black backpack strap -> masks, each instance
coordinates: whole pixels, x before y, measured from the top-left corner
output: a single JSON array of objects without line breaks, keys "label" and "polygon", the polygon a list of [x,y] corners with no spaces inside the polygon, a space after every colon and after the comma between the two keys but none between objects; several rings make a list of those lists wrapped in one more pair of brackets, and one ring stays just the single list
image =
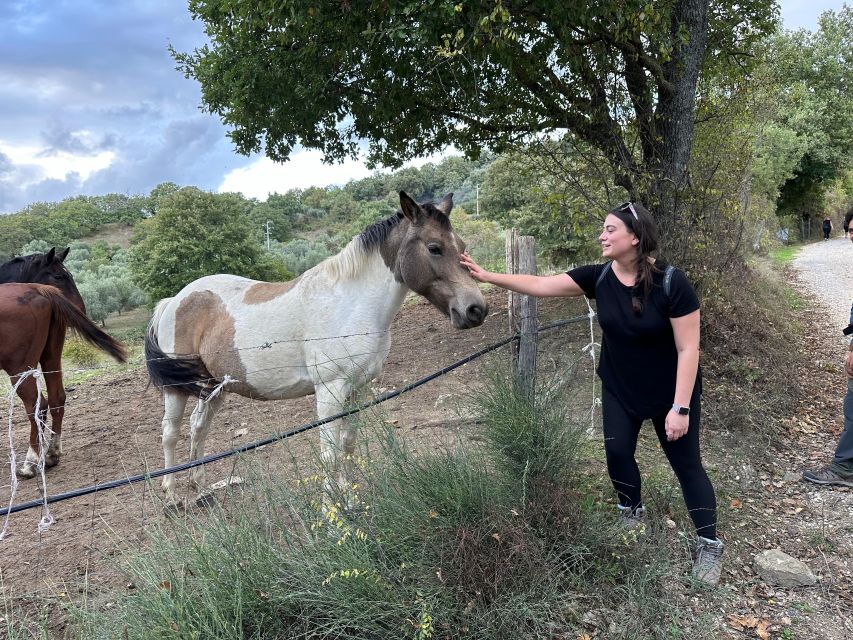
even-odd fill
[{"label": "black backpack strap", "polygon": [[664,280],[663,285],[664,293],[669,303],[671,292],[671,284],[672,278],[675,268],[673,265],[668,265],[665,270]]},{"label": "black backpack strap", "polygon": [[603,281],[607,273],[611,269],[612,261],[607,261],[609,262],[605,263],[597,279],[595,285],[596,290],[598,285]]},{"label": "black backpack strap", "polygon": [[671,284],[672,278],[675,268],[673,265],[668,265],[665,270],[664,276],[663,285],[664,294],[668,310],[669,312],[672,308],[671,295]]}]

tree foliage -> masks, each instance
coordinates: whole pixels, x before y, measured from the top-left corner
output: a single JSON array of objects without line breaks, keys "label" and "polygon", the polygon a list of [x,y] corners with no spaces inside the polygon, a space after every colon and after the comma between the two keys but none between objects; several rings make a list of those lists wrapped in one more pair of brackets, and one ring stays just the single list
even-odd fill
[{"label": "tree foliage", "polygon": [[129,196],[121,194],[107,194],[99,196],[80,196],[66,199],[60,202],[36,202],[15,213],[0,217],[0,261],[10,258],[23,246],[33,240],[40,240],[51,246],[67,244],[93,233],[107,223],[118,223],[129,226],[144,218],[150,206],[148,196]]},{"label": "tree foliage", "polygon": [[664,218],[675,215],[677,191],[686,184],[694,124],[695,90],[700,68],[721,69],[749,62],[742,54],[775,25],[775,5],[766,1],[690,0],[617,0],[593,3],[522,3],[500,0],[373,1],[323,4],[306,0],[243,2],[232,0],[191,0],[192,14],[204,22],[212,43],[190,53],[173,52],[183,73],[200,81],[205,108],[222,117],[239,152],[249,153],[263,149],[272,159],[285,160],[297,143],[322,150],[330,160],[356,154],[362,139],[369,141],[369,159],[391,166],[454,144],[474,158],[484,146],[502,152],[536,135],[564,132],[604,155],[616,182],[634,196],[650,200]]},{"label": "tree foliage", "polygon": [[[110,314],[128,311],[141,306],[147,302],[147,296],[135,283],[127,263],[127,251],[116,246],[108,246],[103,240],[92,244],[77,242],[71,243],[69,254],[64,263],[72,274],[86,306],[87,313],[93,320],[103,323]],[[42,240],[33,240],[21,249],[20,254],[25,255],[37,252],[44,253],[54,246]]]},{"label": "tree foliage", "polygon": [[249,214],[252,203],[237,194],[213,194],[193,188],[184,188],[162,197],[156,214],[142,223],[130,253],[129,264],[136,280],[154,301],[173,295],[188,283],[202,276],[219,273],[228,273],[264,280],[286,280],[291,276],[281,265],[262,252],[259,235],[250,221]]},{"label": "tree foliage", "polygon": [[775,125],[778,134],[787,137],[786,152],[797,156],[797,165],[782,187],[778,201],[780,215],[821,216],[824,212],[824,196],[840,176],[851,168],[850,150],[853,146],[853,8],[845,6],[837,12],[827,11],[820,18],[818,30],[814,33],[802,30],[783,34],[773,41],[771,66],[777,75],[780,90],[776,97],[778,112]]}]

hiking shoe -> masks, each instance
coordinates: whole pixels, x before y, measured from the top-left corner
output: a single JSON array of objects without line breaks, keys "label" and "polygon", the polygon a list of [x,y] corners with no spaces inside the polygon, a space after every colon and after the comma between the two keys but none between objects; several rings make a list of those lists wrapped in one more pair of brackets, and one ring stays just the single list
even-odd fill
[{"label": "hiking shoe", "polygon": [[804,471],[802,475],[803,480],[822,485],[833,485],[853,487],[853,476],[843,476],[832,470],[828,465],[822,469],[814,471],[810,470]]},{"label": "hiking shoe", "polygon": [[724,543],[719,540],[713,540],[699,536],[697,536],[696,543],[696,553],[692,570],[693,577],[711,586],[716,586],[720,580],[722,568],[722,557],[724,549]]},{"label": "hiking shoe", "polygon": [[646,534],[647,525],[645,520],[646,516],[646,510],[643,505],[633,508],[621,505],[617,505],[619,512],[619,525],[631,533],[638,537]]}]

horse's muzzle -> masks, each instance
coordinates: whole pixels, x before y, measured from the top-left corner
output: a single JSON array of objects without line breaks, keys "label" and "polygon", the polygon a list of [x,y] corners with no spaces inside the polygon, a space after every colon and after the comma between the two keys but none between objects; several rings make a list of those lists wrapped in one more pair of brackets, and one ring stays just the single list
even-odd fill
[{"label": "horse's muzzle", "polygon": [[464,314],[459,312],[455,308],[451,308],[450,314],[452,323],[457,329],[466,329],[476,327],[482,324],[488,313],[488,305],[475,303],[467,306],[464,311]]}]

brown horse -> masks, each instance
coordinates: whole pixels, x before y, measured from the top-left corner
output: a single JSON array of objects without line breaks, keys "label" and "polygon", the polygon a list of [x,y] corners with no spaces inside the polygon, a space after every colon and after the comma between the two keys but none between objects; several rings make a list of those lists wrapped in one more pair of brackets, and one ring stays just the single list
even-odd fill
[{"label": "brown horse", "polygon": [[[60,288],[48,285],[25,283],[0,284],[0,367],[8,373],[14,386],[27,370],[34,369],[41,365],[47,391],[47,409],[40,411],[42,421],[50,410],[53,435],[45,455],[45,465],[49,467],[57,464],[61,453],[61,432],[66,396],[62,381],[61,358],[67,328],[75,329],[84,339],[121,362],[126,361],[126,353],[122,345],[97,327],[84,313],[82,299],[66,269],[62,268],[63,273],[54,273],[54,280],[71,294],[68,298]],[[31,376],[17,385],[17,392],[24,404],[31,424],[30,443],[25,464],[17,471],[20,478],[32,478],[35,474],[40,450],[38,427],[35,414],[38,392],[37,382]],[[50,272],[55,266],[57,258],[53,250],[30,260],[15,258],[16,266],[31,267],[38,261]],[[67,249],[58,259],[59,265],[67,254]],[[20,276],[26,276],[28,270],[24,268]],[[3,265],[0,269],[1,274],[8,265]]]}]

